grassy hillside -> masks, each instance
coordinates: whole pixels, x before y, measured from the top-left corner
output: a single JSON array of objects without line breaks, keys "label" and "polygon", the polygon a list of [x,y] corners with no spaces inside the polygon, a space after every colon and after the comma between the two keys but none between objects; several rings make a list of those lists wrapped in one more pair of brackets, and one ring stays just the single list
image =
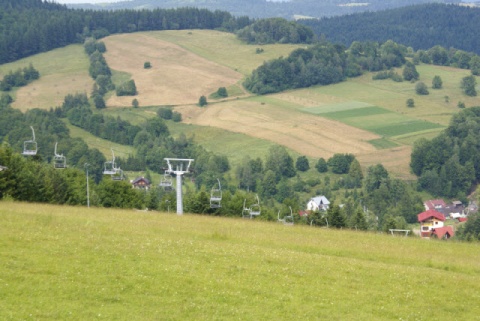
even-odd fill
[{"label": "grassy hillside", "polygon": [[65,96],[71,94],[78,92],[82,93],[85,92],[90,93],[93,85],[93,81],[90,77],[88,71],[89,64],[88,57],[84,52],[83,46],[79,45],[72,45],[62,48],[56,49],[46,53],[39,54],[11,63],[0,65],[0,75],[1,77],[11,71],[26,67],[31,63],[40,72],[40,79],[31,83],[30,85],[15,90],[12,94],[15,100],[13,107],[23,111],[35,108],[47,109],[61,105]]},{"label": "grassy hillside", "polygon": [[478,244],[448,242],[298,226],[284,226],[280,224],[238,219],[161,213],[17,203],[2,201],[0,208],[0,320],[33,319],[37,320],[94,319],[121,320],[292,320],[326,319],[331,320],[476,320],[480,314],[478,303],[480,288],[480,265]]},{"label": "grassy hillside", "polygon": [[[132,97],[108,96],[106,113],[139,124],[146,118],[154,117],[159,106],[172,106],[183,115],[183,124],[168,124],[172,133],[194,135],[197,142],[213,152],[231,157],[233,166],[246,155],[261,156],[273,144],[281,144],[289,148],[293,155],[305,155],[314,160],[321,157],[328,158],[335,153],[354,153],[364,167],[381,162],[397,177],[412,179],[409,167],[411,147],[416,139],[423,137],[432,138],[447,126],[452,115],[458,111],[457,105],[460,100],[468,106],[480,105],[480,98],[464,96],[460,88],[460,81],[470,71],[441,66],[423,65],[416,66],[421,80],[430,87],[433,76],[438,75],[443,79],[443,88],[439,90],[430,89],[430,96],[416,96],[414,83],[385,80],[374,81],[370,73],[334,85],[313,87],[260,97],[251,96],[240,88],[243,78],[266,60],[287,55],[299,45],[265,45],[261,54],[256,53],[257,46],[243,44],[232,34],[208,30],[182,30],[178,31],[144,32],[111,36],[104,39],[107,46],[106,59],[113,70],[114,80],[119,83],[129,78],[136,80],[140,109],[131,109]],[[79,45],[65,48],[28,58],[42,74],[41,79],[18,91],[14,107],[24,109],[35,107],[48,108],[64,98],[67,89],[60,91],[43,74],[53,70],[51,62],[64,57],[58,63],[66,71],[54,74],[62,84],[67,84],[69,92],[90,91],[91,86],[72,86],[71,73],[83,71],[88,84],[86,56]],[[224,100],[209,99],[206,109],[197,107],[198,98],[202,95],[209,97],[221,86],[227,87],[230,97]],[[414,98],[415,108],[406,108],[406,100]],[[18,65],[10,64],[1,67],[0,72],[12,69]],[[145,61],[151,62],[152,68],[147,70],[142,67]],[[36,95],[34,104],[31,95]]]}]

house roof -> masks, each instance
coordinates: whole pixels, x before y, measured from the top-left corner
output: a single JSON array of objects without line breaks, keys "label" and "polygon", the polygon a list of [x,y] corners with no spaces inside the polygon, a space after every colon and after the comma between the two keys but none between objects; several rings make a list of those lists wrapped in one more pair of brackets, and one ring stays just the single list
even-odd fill
[{"label": "house roof", "polygon": [[150,183],[150,181],[146,178],[142,177],[138,177],[135,179],[130,183],[135,184],[136,184],[143,180],[145,183],[149,185]]},{"label": "house roof", "polygon": [[454,231],[452,226],[446,226],[439,228],[435,228],[432,233],[432,235],[436,235],[438,238],[439,239],[445,238],[449,238],[454,236]]},{"label": "house roof", "polygon": [[319,206],[322,205],[329,205],[330,203],[328,199],[324,196],[323,195],[319,195],[319,196],[314,197],[310,200],[312,201]]},{"label": "house roof", "polygon": [[0,171],[7,170],[8,168],[4,166],[0,165]]},{"label": "house roof", "polygon": [[459,222],[463,222],[467,221],[468,218],[466,217],[459,217],[458,220]]},{"label": "house roof", "polygon": [[303,217],[304,216],[308,216],[309,213],[308,212],[303,210],[299,210],[298,212],[299,216]]},{"label": "house roof", "polygon": [[431,218],[435,218],[442,221],[445,221],[445,216],[441,213],[435,210],[431,209],[417,215],[418,220],[419,222],[423,222]]},{"label": "house roof", "polygon": [[446,207],[446,204],[444,200],[442,199],[436,199],[432,200],[429,200],[424,203],[425,206],[427,210],[430,209],[434,209],[437,207],[442,207],[442,208]]}]

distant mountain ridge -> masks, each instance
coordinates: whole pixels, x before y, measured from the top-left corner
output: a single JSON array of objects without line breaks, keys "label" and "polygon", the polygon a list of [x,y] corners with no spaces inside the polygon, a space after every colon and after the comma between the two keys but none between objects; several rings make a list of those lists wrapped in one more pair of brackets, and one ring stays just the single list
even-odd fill
[{"label": "distant mountain ridge", "polygon": [[470,7],[451,4],[424,4],[399,8],[378,12],[366,12],[346,16],[304,20],[299,22],[309,27],[318,35],[324,35],[327,40],[336,43],[340,43],[348,46],[355,41],[373,41],[382,43],[389,40],[411,47],[415,50],[423,49],[425,50],[437,45],[447,48],[455,48],[480,54],[480,37],[477,36],[480,29],[480,8]]},{"label": "distant mountain ridge", "polygon": [[313,0],[295,0],[278,2],[262,0],[164,0],[134,0],[114,3],[108,3],[95,5],[87,4],[69,5],[70,8],[117,10],[124,9],[150,9],[159,8],[166,9],[184,7],[194,7],[215,10],[227,11],[235,16],[246,16],[253,18],[281,17],[292,20],[297,16],[318,18],[350,14],[368,11],[377,11],[412,5],[430,3],[459,3],[462,1],[434,0],[371,0],[367,1],[347,0],[329,0],[325,1]]}]

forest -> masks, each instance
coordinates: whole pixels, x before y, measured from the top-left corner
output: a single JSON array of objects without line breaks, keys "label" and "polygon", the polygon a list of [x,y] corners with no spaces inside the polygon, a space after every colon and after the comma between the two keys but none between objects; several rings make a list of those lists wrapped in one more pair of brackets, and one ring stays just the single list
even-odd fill
[{"label": "forest", "polygon": [[221,29],[232,32],[240,29],[250,24],[251,20],[246,17],[235,18],[230,13],[219,11],[212,12],[205,9],[187,8],[172,9],[103,11],[87,10],[75,10],[69,9],[65,6],[39,0],[9,0],[0,2],[1,15],[0,24],[0,63],[11,62],[27,56],[65,46],[74,43],[83,43],[88,36],[98,39],[110,34],[140,31],[189,29]]},{"label": "forest", "polygon": [[105,10],[144,9],[154,9],[158,8],[167,9],[182,7],[191,7],[193,6],[214,11],[218,10],[231,12],[233,16],[246,16],[257,19],[279,17],[291,20],[296,16],[305,16],[317,18],[350,14],[367,11],[375,11],[384,10],[416,4],[437,2],[440,3],[452,3],[452,1],[440,0],[393,0],[389,1],[379,0],[373,0],[366,2],[358,2],[350,1],[350,6],[348,1],[338,0],[319,1],[313,0],[295,0],[279,1],[257,0],[246,0],[242,1],[232,0],[164,0],[160,1],[156,0],[133,0],[131,1],[121,1],[112,3],[90,4],[73,4],[69,6],[75,8]]},{"label": "forest", "polygon": [[325,37],[328,41],[349,46],[355,41],[372,41],[381,43],[390,40],[418,50],[425,50],[438,45],[447,48],[455,48],[480,54],[480,39],[476,34],[480,27],[480,8],[474,8],[450,4],[432,4],[432,3],[405,7],[376,12],[367,12],[335,17],[316,19],[299,20],[300,23],[312,28],[316,35]]}]

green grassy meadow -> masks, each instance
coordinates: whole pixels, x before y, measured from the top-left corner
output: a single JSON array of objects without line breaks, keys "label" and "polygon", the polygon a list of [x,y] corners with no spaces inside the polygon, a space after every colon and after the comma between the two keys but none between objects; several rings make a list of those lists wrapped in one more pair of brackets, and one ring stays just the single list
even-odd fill
[{"label": "green grassy meadow", "polygon": [[174,214],[20,203],[1,201],[0,209],[0,320],[234,320],[317,320],[476,320],[480,314],[478,303],[480,290],[480,253],[478,244],[437,241],[350,231],[341,231],[303,226],[285,226],[277,223],[195,215],[178,216]]}]

